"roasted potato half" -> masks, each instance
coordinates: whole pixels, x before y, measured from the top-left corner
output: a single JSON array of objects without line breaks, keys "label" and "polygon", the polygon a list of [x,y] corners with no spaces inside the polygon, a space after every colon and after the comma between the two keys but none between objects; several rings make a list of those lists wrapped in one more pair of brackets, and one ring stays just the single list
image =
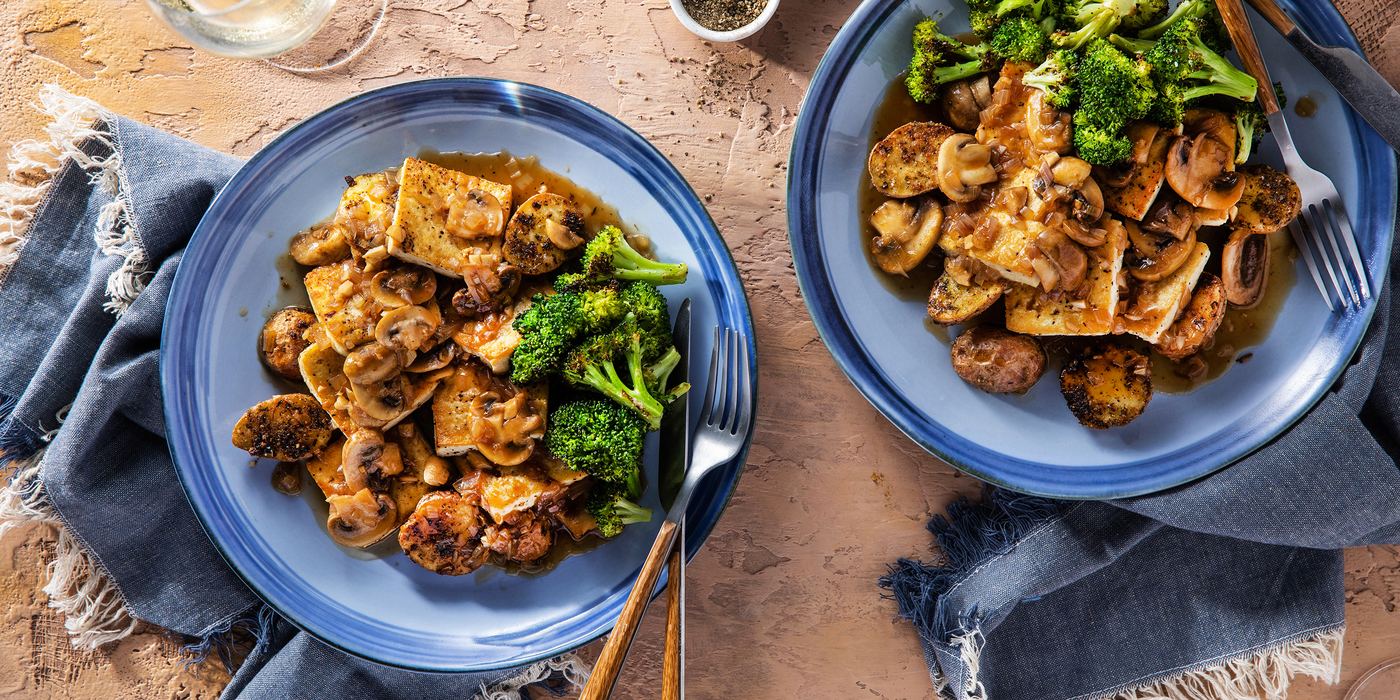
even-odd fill
[{"label": "roasted potato half", "polygon": [[1297,184],[1286,174],[1263,164],[1241,166],[1237,171],[1244,175],[1245,186],[1237,207],[1232,227],[1236,231],[1244,230],[1253,233],[1269,233],[1283,228],[1298,215],[1301,207],[1301,196]]},{"label": "roasted potato half", "polygon": [[295,461],[309,458],[320,452],[330,441],[333,429],[331,418],[315,398],[306,394],[287,394],[268,399],[250,408],[233,428],[232,441],[235,446],[257,457],[288,461]]},{"label": "roasted potato half", "polygon": [[911,122],[896,129],[872,149],[868,159],[868,168],[873,186],[887,196],[901,198],[912,197],[938,188],[940,183],[938,165],[940,147],[944,141],[955,134],[954,130],[945,125],[933,122]]},{"label": "roasted potato half", "polygon": [[1006,288],[1006,282],[999,279],[980,283],[975,281],[972,286],[962,286],[945,271],[935,282],[928,303],[928,313],[932,320],[942,326],[949,326],[963,323],[978,315],[994,304],[1002,295]]},{"label": "roasted potato half", "polygon": [[301,353],[312,344],[303,336],[316,320],[315,315],[306,309],[295,307],[286,307],[274,313],[264,325],[260,335],[259,356],[267,367],[276,374],[286,379],[295,381],[301,379],[301,375],[298,360]]},{"label": "roasted potato half", "polygon": [[1202,273],[1191,299],[1182,316],[1174,323],[1153,347],[1172,360],[1182,360],[1198,352],[1210,342],[1223,319],[1227,306],[1225,287],[1221,279],[1209,273]]},{"label": "roasted potato half", "polygon": [[1142,414],[1152,396],[1151,365],[1148,357],[1116,342],[1107,341],[1090,346],[1066,365],[1060,376],[1061,390],[1070,409],[1083,426],[1101,430],[1126,425]]},{"label": "roasted potato half", "polygon": [[951,356],[953,367],[960,377],[977,388],[989,393],[1005,393],[1024,394],[1042,377],[1046,367],[1046,353],[1036,338],[1015,333],[993,326],[979,326],[963,332],[952,345]]},{"label": "roasted potato half", "polygon": [[522,203],[510,220],[506,228],[503,252],[505,258],[527,275],[540,275],[556,269],[575,253],[581,253],[585,234],[583,217],[572,202],[563,196],[551,193],[539,193]]}]

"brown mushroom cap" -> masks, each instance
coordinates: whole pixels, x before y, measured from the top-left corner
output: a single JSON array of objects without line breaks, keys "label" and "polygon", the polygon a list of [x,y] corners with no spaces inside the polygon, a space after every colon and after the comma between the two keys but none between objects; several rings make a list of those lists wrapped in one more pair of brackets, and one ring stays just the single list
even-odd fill
[{"label": "brown mushroom cap", "polygon": [[1170,235],[1179,240],[1184,240],[1194,227],[1194,208],[1178,196],[1173,190],[1168,189],[1161,192],[1141,221],[1141,228],[1147,231]]},{"label": "brown mushroom cap", "polygon": [[397,526],[397,509],[392,499],[385,494],[376,494],[367,488],[362,488],[350,496],[334,495],[327,498],[330,509],[327,525],[328,532],[337,543],[348,547],[361,548],[367,547],[383,539],[392,533]]},{"label": "brown mushroom cap", "polygon": [[1184,240],[1177,240],[1171,236],[1143,230],[1136,222],[1129,220],[1125,224],[1134,255],[1125,260],[1125,267],[1133,277],[1143,281],[1155,281],[1160,280],[1173,273],[1185,263],[1195,246],[1196,236],[1193,229]]},{"label": "brown mushroom cap", "polygon": [[1088,267],[1088,260],[1084,251],[1063,232],[1058,229],[1046,229],[1036,238],[1035,246],[1053,266],[1058,277],[1058,286],[1068,291],[1076,290],[1086,279]]},{"label": "brown mushroom cap", "polygon": [[417,373],[428,372],[441,369],[448,366],[457,355],[459,345],[454,342],[443,342],[435,348],[422,354],[412,363],[405,368],[406,372]]},{"label": "brown mushroom cap", "polygon": [[417,350],[429,338],[434,334],[441,319],[435,319],[428,309],[422,306],[405,306],[388,311],[380,320],[375,329],[375,339],[384,346],[396,349]]},{"label": "brown mushroom cap", "polygon": [[436,275],[430,270],[413,265],[403,265],[392,269],[383,270],[375,274],[371,280],[370,286],[372,297],[389,309],[408,305],[421,304],[433,297],[437,287]]},{"label": "brown mushroom cap", "polygon": [[943,216],[941,206],[931,198],[925,198],[917,207],[905,201],[890,200],[882,204],[871,216],[871,224],[879,234],[871,240],[872,256],[881,269],[890,274],[905,275],[927,257],[939,238]]},{"label": "brown mushroom cap", "polygon": [[351,384],[355,405],[371,418],[381,421],[391,421],[398,418],[408,403],[405,393],[407,382],[405,377],[400,375],[391,379],[371,384]]},{"label": "brown mushroom cap", "polygon": [[944,86],[941,100],[944,111],[952,125],[960,131],[969,132],[973,131],[979,126],[981,110],[991,102],[991,93],[989,79],[984,75],[972,80],[960,80],[949,83]]},{"label": "brown mushroom cap", "polygon": [[331,264],[342,260],[351,254],[348,234],[343,225],[333,223],[323,226],[316,226],[295,234],[289,243],[289,253],[300,265],[317,266]]},{"label": "brown mushroom cap", "polygon": [[346,357],[343,368],[346,378],[357,384],[372,384],[397,377],[401,369],[401,359],[397,350],[376,342],[371,342],[353,349]]},{"label": "brown mushroom cap", "polygon": [[1194,206],[1209,209],[1228,209],[1237,203],[1244,189],[1244,179],[1233,170],[1234,147],[1220,142],[1205,132],[1194,136],[1181,136],[1174,141],[1169,151],[1166,167],[1166,177],[1169,185],[1185,200]]},{"label": "brown mushroom cap", "polygon": [[493,195],[481,189],[472,189],[463,194],[453,191],[445,201],[447,212],[445,230],[454,235],[465,238],[493,237],[501,235],[505,222],[506,213],[500,201]]},{"label": "brown mushroom cap", "polygon": [[953,202],[970,202],[981,194],[981,186],[995,183],[999,177],[991,163],[991,148],[981,144],[970,134],[954,134],[943,141],[939,148],[938,159],[939,189]]},{"label": "brown mushroom cap", "polygon": [[1270,248],[1268,235],[1253,233],[1246,229],[1233,232],[1223,251],[1221,277],[1224,283],[1226,299],[1234,306],[1247,309],[1257,306],[1263,298],[1269,270]]}]

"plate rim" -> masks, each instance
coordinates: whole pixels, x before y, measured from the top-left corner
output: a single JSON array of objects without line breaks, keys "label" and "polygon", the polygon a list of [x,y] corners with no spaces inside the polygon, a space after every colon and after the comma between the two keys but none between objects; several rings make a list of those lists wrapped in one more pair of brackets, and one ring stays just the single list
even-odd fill
[{"label": "plate rim", "polygon": [[[1223,431],[1210,438],[1211,443],[1225,443],[1202,457],[1200,441],[1152,459],[1096,466],[1094,472],[1067,470],[1063,467],[1009,457],[964,439],[930,421],[915,418],[906,398],[872,363],[842,315],[823,265],[823,248],[815,233],[819,224],[815,187],[822,157],[821,139],[840,85],[846,74],[889,16],[912,0],[864,0],[846,21],[822,57],[800,106],[789,154],[786,200],[789,245],[802,298],[829,354],[860,393],[908,438],[945,462],[993,485],[1035,495],[1068,499],[1109,499],[1149,494],[1200,479],[1251,455],[1300,421],[1328,393],[1359,348],[1379,303],[1375,296],[1359,315],[1329,317],[1322,336],[1326,339],[1343,319],[1348,349],[1339,354],[1322,381],[1316,381],[1302,400],[1293,400],[1286,408],[1286,416],[1262,422],[1268,427],[1238,426],[1249,437],[1245,448]],[[1377,158],[1385,165],[1388,185],[1381,197],[1368,197],[1376,188],[1362,189],[1358,209],[1369,214],[1379,209],[1380,219],[1395,231],[1397,192],[1397,154],[1339,97],[1356,138],[1357,169]],[[1330,40],[1361,53],[1355,37],[1335,7],[1318,3],[1302,6],[1293,0],[1278,0],[1304,32],[1326,44]],[[1155,463],[1174,465],[1168,470],[1116,483],[1084,484],[1085,474]],[[1387,278],[1393,235],[1381,235],[1381,245],[1368,262],[1368,274],[1383,283]],[[1045,471],[1053,476],[1019,481],[998,474],[1006,464]]]},{"label": "plate rim", "polygon": [[[436,86],[447,92],[455,86],[491,90],[518,100],[525,97],[561,102],[613,134],[636,150],[654,177],[677,184],[701,224],[701,235],[722,253],[716,262],[732,276],[735,294],[715,292],[716,280],[706,280],[707,291],[718,300],[732,306],[748,338],[751,386],[755,411],[760,397],[759,365],[753,313],[741,272],[729,246],[698,193],[678,169],[657,147],[615,116],[579,98],[543,86],[507,79],[478,76],[444,76],[403,81],[356,93],[329,104],[285,129],[251,156],[217,192],[185,245],[165,303],[159,352],[163,415],[167,446],[181,488],[207,538],[242,582],[265,604],[273,608],[286,621],[336,650],[380,664],[413,671],[440,673],[478,673],[521,667],[577,649],[605,636],[615,625],[616,615],[607,615],[605,624],[595,628],[591,636],[546,649],[525,658],[512,658],[498,663],[445,665],[416,664],[354,649],[311,628],[302,617],[276,602],[252,575],[245,572],[218,537],[191,484],[176,450],[189,448],[190,436],[176,430],[183,405],[194,411],[193,401],[182,404],[167,397],[178,396],[179,371],[192,361],[174,356],[181,336],[169,322],[194,295],[189,288],[188,254],[192,247],[216,236],[209,230],[222,224],[211,219],[224,216],[234,192],[261,162],[272,157],[289,138],[344,109],[391,94]],[[756,420],[750,426],[738,455],[720,473],[723,479],[711,474],[701,481],[687,509],[686,520],[706,522],[706,527],[687,531],[686,547],[687,561],[693,560],[735,495],[746,464],[756,428]],[[651,598],[665,590],[667,574],[664,570]],[[714,493],[708,500],[698,497]]]}]

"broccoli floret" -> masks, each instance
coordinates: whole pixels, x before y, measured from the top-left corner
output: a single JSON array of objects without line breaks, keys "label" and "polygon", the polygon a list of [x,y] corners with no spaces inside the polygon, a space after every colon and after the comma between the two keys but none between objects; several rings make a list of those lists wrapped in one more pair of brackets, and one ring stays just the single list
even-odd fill
[{"label": "broccoli floret", "polygon": [[587,504],[587,510],[596,520],[599,532],[605,537],[610,538],[619,535],[627,525],[648,522],[653,518],[653,511],[632,502],[629,497],[636,499],[636,495],[628,494],[626,486],[605,482],[600,482],[593,485]]},{"label": "broccoli floret", "polygon": [[[573,386],[589,387],[635,411],[653,431],[658,429],[665,406],[670,399],[656,396],[648,389],[644,364],[648,356],[659,357],[666,351],[658,346],[656,339],[641,328],[635,315],[630,312],[619,325],[609,332],[587,338],[583,343],[570,352],[564,363],[564,376]],[[617,371],[617,362],[625,362],[629,381],[624,381]]]},{"label": "broccoli floret", "polygon": [[1156,21],[1165,13],[1166,3],[1162,0],[1070,0],[1062,7],[1060,25],[1065,28],[1053,34],[1052,39],[1059,46],[1078,50],[1094,39],[1107,37],[1121,25],[1126,24],[1130,27],[1141,27]]},{"label": "broccoli floret", "polygon": [[1142,57],[1152,68],[1158,84],[1181,83],[1183,98],[1188,101],[1215,94],[1224,95],[1251,102],[1258,91],[1258,83],[1253,77],[1236,68],[1202,41],[1202,21],[1188,16],[1171,26]]},{"label": "broccoli floret", "polygon": [[1075,145],[1080,158],[1092,164],[1109,166],[1124,161],[1131,155],[1132,143],[1116,129],[1106,129],[1090,123],[1081,118],[1082,111],[1075,114],[1074,125],[1074,133]]},{"label": "broccoli floret", "polygon": [[1167,127],[1175,127],[1181,123],[1187,106],[1182,87],[1179,83],[1168,82],[1160,85],[1157,98],[1149,110],[1148,118],[1159,125]]},{"label": "broccoli floret", "polygon": [[1077,93],[1075,75],[1078,57],[1074,52],[1067,50],[1058,50],[1049,54],[1041,65],[1023,75],[1022,80],[1024,84],[1041,90],[1045,95],[1045,101],[1058,108],[1065,109],[1070,108]]},{"label": "broccoli floret", "polygon": [[996,29],[988,41],[988,45],[993,53],[1006,60],[1025,63],[1038,63],[1044,59],[1049,46],[1049,39],[1043,28],[1033,19],[1027,16],[1020,16],[1005,20]]},{"label": "broccoli floret", "polygon": [[663,350],[671,345],[671,320],[666,299],[657,288],[644,282],[631,282],[624,285],[618,297],[625,309],[624,314],[620,314],[619,318],[627,312],[634,314],[642,331],[649,336],[648,341],[653,346],[644,359],[651,362]]},{"label": "broccoli floret", "polygon": [[994,58],[987,46],[966,44],[941,33],[934,19],[925,19],[917,24],[913,33],[912,42],[914,51],[906,77],[906,85],[912,98],[921,102],[933,102],[938,98],[941,85],[972,76],[990,69]]},{"label": "broccoli floret", "polygon": [[[1259,101],[1237,103],[1234,112],[1237,140],[1236,164],[1245,164],[1254,149],[1262,139],[1262,134],[1271,131],[1270,125]],[[1287,102],[1281,83],[1276,82],[1273,86],[1281,110]]]},{"label": "broccoli floret", "polygon": [[512,357],[511,381],[517,384],[525,384],[558,371],[570,345],[578,338],[609,328],[624,316],[628,309],[622,294],[612,285],[603,288],[549,295],[536,294],[528,310],[516,317],[513,327],[522,337]]},{"label": "broccoli floret", "polygon": [[1200,33],[1200,39],[1216,53],[1224,54],[1233,48],[1233,43],[1225,26],[1214,0],[1182,0],[1175,10],[1162,21],[1139,30],[1137,36],[1142,39],[1156,39],[1162,36],[1173,26],[1185,19],[1194,19],[1200,23],[1197,28]]},{"label": "broccoli floret", "polygon": [[1127,56],[1104,39],[1095,39],[1084,50],[1077,67],[1077,75],[1080,92],[1080,105],[1075,117],[1085,119],[1091,124],[1116,133],[1124,127],[1129,120],[1145,117],[1157,94],[1151,79],[1151,69],[1141,61]]},{"label": "broccoli floret", "polygon": [[582,262],[584,270],[583,277],[561,275],[565,288],[575,288],[582,283],[600,283],[611,277],[623,280],[642,280],[656,285],[681,283],[685,281],[688,267],[683,263],[667,264],[651,260],[641,255],[629,245],[623,232],[615,226],[606,226],[586,246]]},{"label": "broccoli floret", "polygon": [[585,399],[555,407],[549,414],[550,425],[545,435],[546,446],[550,453],[565,463],[569,468],[587,473],[600,480],[625,484],[639,477],[646,425],[634,412],[603,399]]}]

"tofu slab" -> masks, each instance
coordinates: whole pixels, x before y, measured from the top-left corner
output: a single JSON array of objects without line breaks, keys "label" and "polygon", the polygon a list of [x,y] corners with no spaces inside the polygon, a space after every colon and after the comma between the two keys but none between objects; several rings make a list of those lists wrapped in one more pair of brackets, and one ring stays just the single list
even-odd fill
[{"label": "tofu slab", "polygon": [[[463,455],[472,450],[485,452],[491,450],[491,445],[482,445],[493,435],[478,433],[478,423],[486,423],[473,413],[473,404],[483,393],[493,393],[498,404],[509,402],[522,390],[530,394],[526,403],[528,410],[519,411],[511,418],[503,421],[503,425],[515,420],[528,420],[534,416],[545,417],[547,410],[547,383],[542,382],[520,389],[502,377],[493,376],[489,369],[477,362],[457,364],[454,374],[442,383],[433,398],[434,430],[437,454],[444,457]],[[526,434],[537,440],[543,437],[546,425],[544,420],[540,420],[537,426]]]},{"label": "tofu slab", "polygon": [[1055,299],[1042,293],[1039,287],[1022,284],[1011,284],[1006,294],[1006,327],[1009,331],[1031,335],[1053,335],[1082,336],[1105,335],[1112,332],[1119,294],[1117,279],[1123,263],[1122,252],[1127,246],[1126,229],[1120,224],[1113,222],[1105,227],[1107,238],[1105,243],[1088,251],[1089,265],[1084,284],[1090,289],[1081,301],[1065,298]]},{"label": "tofu slab", "polygon": [[[1158,129],[1148,152],[1148,161],[1136,170],[1125,186],[1118,188],[1101,186],[1105,208],[1124,217],[1140,221],[1148,212],[1164,184],[1167,154],[1172,142],[1182,131],[1178,125],[1174,130]],[[1129,138],[1133,138],[1134,130],[1158,128],[1149,122],[1135,122],[1128,131]]]},{"label": "tofu slab", "polygon": [[[1045,228],[1042,224],[1030,219],[1024,219],[996,208],[988,208],[986,215],[997,219],[999,228],[995,241],[989,249],[978,249],[974,234],[960,235],[946,224],[938,244],[951,255],[966,255],[995,269],[1006,279],[1026,285],[1036,285],[1038,280],[1026,251]],[[1027,188],[1030,198],[1036,197],[1030,190],[1030,184],[1036,173],[1035,169],[1023,168],[1011,177],[996,185],[996,190],[1023,187]]]},{"label": "tofu slab", "polygon": [[319,323],[338,352],[344,354],[356,347],[374,339],[374,330],[383,313],[383,306],[372,297],[363,286],[352,281],[359,278],[353,258],[347,258],[339,262],[314,268],[303,278],[307,293]]},{"label": "tofu slab", "polygon": [[1185,262],[1174,272],[1161,280],[1147,282],[1132,280],[1124,309],[1114,320],[1114,332],[1134,335],[1154,344],[1170,329],[1183,305],[1190,302],[1190,295],[1210,256],[1209,246],[1198,241]]},{"label": "tofu slab", "polygon": [[400,184],[393,221],[387,236],[391,254],[402,260],[427,267],[442,274],[460,278],[474,266],[493,266],[500,260],[502,236],[467,239],[449,233],[446,229],[447,212],[439,203],[452,192],[464,194],[473,189],[480,189],[493,195],[505,208],[508,216],[513,202],[511,185],[494,182],[408,157],[399,172]]},{"label": "tofu slab", "polygon": [[397,198],[397,185],[391,182],[387,174],[381,171],[347,178],[349,185],[342,197],[336,213],[335,222],[345,226],[351,233],[350,240],[362,252],[383,242],[383,234],[392,226]]},{"label": "tofu slab", "polygon": [[[339,395],[335,388],[335,376],[343,374],[344,358],[330,345],[314,343],[299,356],[299,365],[307,387],[330,415],[335,426],[347,435],[363,428],[351,419],[349,411],[336,406]],[[376,429],[387,430],[397,425],[432,398],[445,373],[440,370],[436,372],[410,376],[412,382],[405,394],[405,404],[401,411]]]}]

